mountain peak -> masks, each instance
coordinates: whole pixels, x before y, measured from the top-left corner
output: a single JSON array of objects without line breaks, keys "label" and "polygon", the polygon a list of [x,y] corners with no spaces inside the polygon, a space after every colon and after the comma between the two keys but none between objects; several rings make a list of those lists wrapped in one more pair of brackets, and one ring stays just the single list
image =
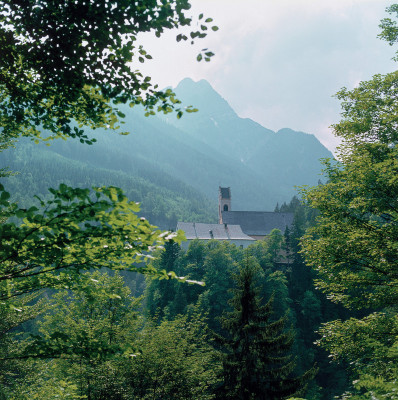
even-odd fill
[{"label": "mountain peak", "polygon": [[230,115],[236,116],[235,112],[228,103],[211,85],[206,79],[202,79],[196,82],[190,78],[184,78],[177,86],[174,90],[178,97],[185,106],[192,105],[208,115]]},{"label": "mountain peak", "polygon": [[186,77],[177,84],[176,90],[197,89],[205,89],[209,90],[214,91],[214,89],[207,80],[203,79],[201,79],[198,81],[194,81],[192,78]]}]

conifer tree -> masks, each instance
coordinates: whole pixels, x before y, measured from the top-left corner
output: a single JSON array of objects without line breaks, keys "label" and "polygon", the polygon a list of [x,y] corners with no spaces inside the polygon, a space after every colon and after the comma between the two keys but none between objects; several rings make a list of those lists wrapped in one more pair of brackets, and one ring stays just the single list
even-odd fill
[{"label": "conifer tree", "polygon": [[315,376],[315,366],[301,376],[294,376],[295,362],[289,353],[295,336],[291,330],[286,329],[286,316],[272,322],[272,297],[266,304],[262,305],[255,282],[257,274],[257,268],[247,258],[246,263],[234,277],[237,286],[233,291],[234,296],[230,301],[233,311],[226,313],[222,319],[222,326],[228,333],[227,337],[216,336],[222,347],[223,382],[216,392],[217,398],[224,399],[265,399],[269,400],[285,399],[293,395],[297,395],[304,390],[308,381]]}]

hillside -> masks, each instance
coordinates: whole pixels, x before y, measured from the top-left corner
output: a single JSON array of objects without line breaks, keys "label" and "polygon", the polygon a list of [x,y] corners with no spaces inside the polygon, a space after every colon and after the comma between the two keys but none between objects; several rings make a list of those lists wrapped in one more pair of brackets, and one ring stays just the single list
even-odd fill
[{"label": "hillside", "polygon": [[198,113],[186,114],[178,121],[174,115],[144,117],[141,109],[124,106],[121,110],[127,115],[122,130],[132,132],[127,136],[97,130],[91,133],[99,141],[91,147],[72,140],[55,142],[51,146],[35,145],[27,140],[20,141],[16,148],[1,153],[1,166],[8,166],[20,174],[2,181],[17,199],[28,204],[34,193],[45,194],[47,187],[56,187],[61,181],[76,186],[113,185],[122,187],[131,199],[142,202],[143,214],[155,220],[154,222],[167,228],[177,219],[216,222],[218,186],[231,186],[234,209],[257,210],[273,210],[276,204],[289,201],[295,193],[294,185],[314,185],[319,181],[321,168],[319,158],[333,156],[313,135],[286,129],[275,133],[251,120],[240,118],[222,97],[205,81],[195,82],[186,78],[174,89],[184,104],[192,104],[200,109]]},{"label": "hillside", "polygon": [[[240,118],[222,97],[212,88],[208,82],[203,80],[196,82],[186,78],[176,87],[175,92],[184,105],[193,105],[199,108],[199,112],[186,116],[178,120],[173,116],[165,116],[164,120],[186,133],[186,140],[194,140],[216,152],[219,160],[234,161],[226,166],[232,170],[226,181],[219,180],[223,186],[231,186],[233,190],[233,200],[235,208],[250,210],[271,210],[277,202],[288,201],[296,192],[295,185],[316,185],[321,177],[322,166],[319,160],[323,158],[333,158],[332,153],[322,145],[314,135],[296,131],[287,128],[274,132],[247,118]],[[239,166],[244,174],[244,179],[240,175],[235,179],[236,175],[232,169]],[[216,194],[213,188],[213,194],[206,194],[214,197]],[[217,185],[215,180],[212,186]]]}]

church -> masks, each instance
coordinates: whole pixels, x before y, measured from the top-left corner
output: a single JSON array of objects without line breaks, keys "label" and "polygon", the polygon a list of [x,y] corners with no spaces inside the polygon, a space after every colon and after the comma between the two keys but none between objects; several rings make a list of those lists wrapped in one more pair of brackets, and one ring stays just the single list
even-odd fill
[{"label": "church", "polygon": [[274,229],[278,229],[283,233],[288,226],[290,228],[293,222],[293,213],[270,212],[264,211],[232,211],[231,187],[219,187],[219,224],[212,224],[189,222],[178,222],[177,229],[184,230],[187,241],[183,243],[183,247],[188,247],[190,241],[195,239],[206,240],[226,240],[239,246],[245,248],[256,240],[262,240]]}]

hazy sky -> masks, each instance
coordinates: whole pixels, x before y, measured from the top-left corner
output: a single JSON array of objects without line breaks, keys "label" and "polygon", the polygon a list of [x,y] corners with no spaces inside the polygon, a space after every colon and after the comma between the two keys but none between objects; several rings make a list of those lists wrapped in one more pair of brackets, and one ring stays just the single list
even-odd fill
[{"label": "hazy sky", "polygon": [[[315,134],[324,145],[333,150],[337,142],[328,126],[339,121],[340,102],[332,97],[343,85],[352,89],[359,81],[368,79],[376,73],[387,73],[396,69],[396,63],[392,61],[395,49],[376,37],[380,30],[378,26],[380,19],[386,17],[385,8],[394,2],[383,0],[193,0],[192,15],[204,13],[206,17],[213,17],[215,24],[219,26],[219,31],[210,33],[207,38],[192,46],[187,43],[175,43],[176,33],[168,34],[160,39],[145,37],[143,43],[154,59],[144,65],[144,71],[163,87],[176,85],[187,76],[195,80],[206,79],[229,103],[241,117],[248,117],[275,131],[285,127]],[[203,46],[209,48],[216,54],[210,63],[196,62],[196,55]]]}]

